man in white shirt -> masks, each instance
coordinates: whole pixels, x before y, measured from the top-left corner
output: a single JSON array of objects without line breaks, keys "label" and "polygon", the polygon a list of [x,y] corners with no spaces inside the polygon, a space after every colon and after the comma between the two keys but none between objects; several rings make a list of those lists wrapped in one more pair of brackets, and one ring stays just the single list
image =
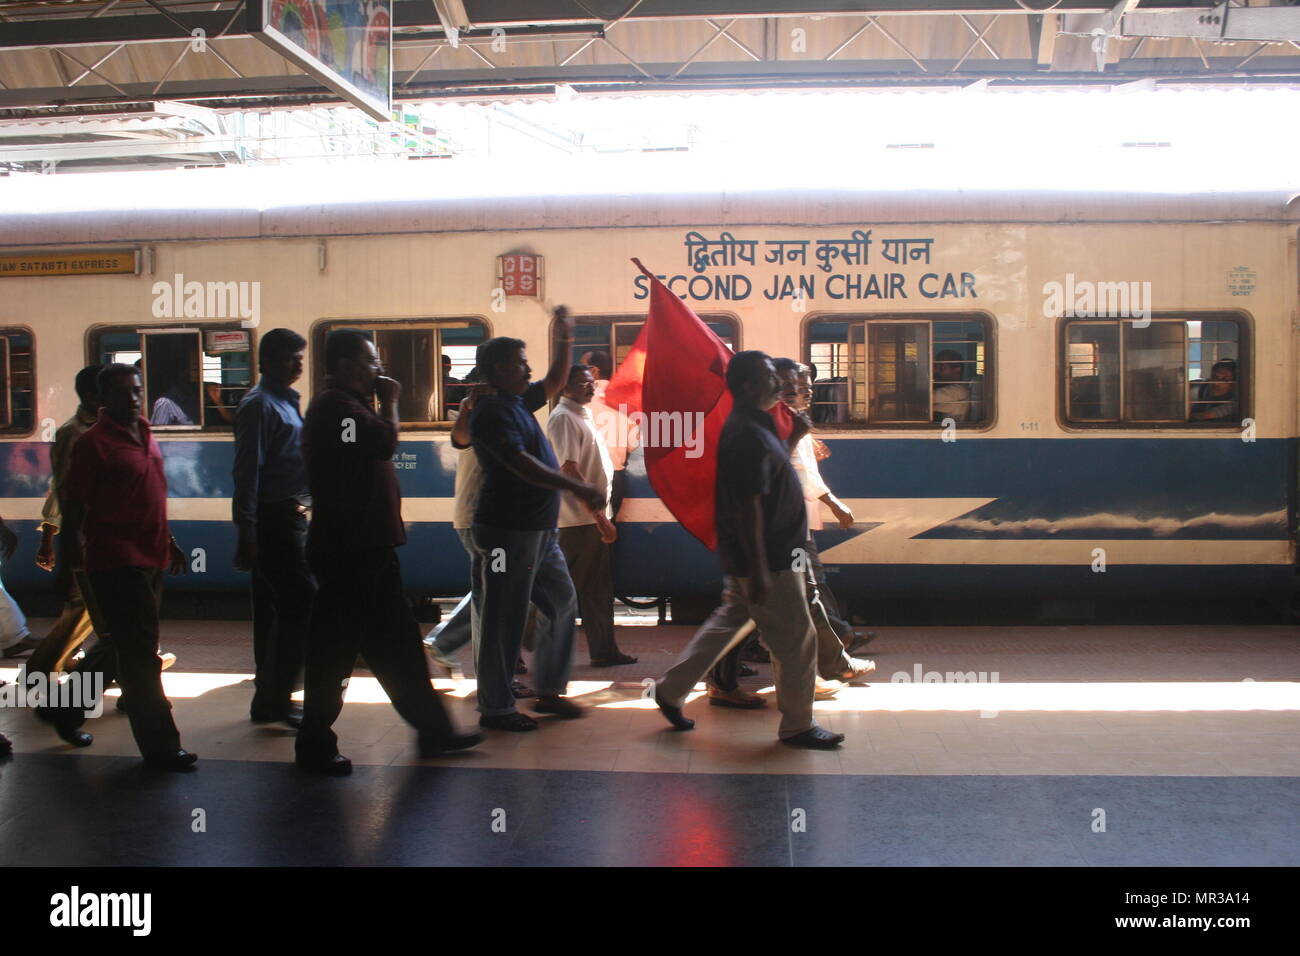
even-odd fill
[{"label": "man in white shirt", "polygon": [[943,350],[934,357],[934,396],[933,400],[934,420],[940,422],[947,418],[951,418],[957,422],[967,422],[970,418],[972,393],[969,385],[962,381],[965,372],[961,355],[953,350]]},{"label": "man in white shirt", "polygon": [[[616,644],[613,621],[613,593],[609,545],[617,538],[608,504],[596,512],[570,492],[562,492],[558,519],[559,541],[575,587],[592,666],[605,667],[636,663],[637,658],[621,653]],[[563,393],[547,422],[547,434],[562,471],[576,479],[603,489],[608,503],[614,471],[609,450],[594,423],[589,407],[595,392],[595,379],[589,366],[577,364],[571,368]]]},{"label": "man in white shirt", "polygon": [[621,410],[607,405],[603,399],[612,375],[612,361],[608,352],[598,350],[586,353],[581,358],[582,363],[591,367],[595,376],[594,395],[587,407],[596,429],[602,438],[608,451],[613,469],[610,520],[617,520],[621,504],[625,497],[627,481],[626,466],[629,455],[639,445],[639,431]]},{"label": "man in white shirt", "polygon": [[[861,677],[875,668],[874,661],[851,657],[845,648],[845,637],[852,641],[851,630],[831,608],[836,606],[825,577],[812,532],[822,529],[821,504],[826,503],[844,531],[851,528],[854,522],[852,511],[832,493],[821,477],[817,462],[816,439],[808,432],[795,446],[791,460],[804,492],[809,532],[805,547],[808,557],[809,586],[818,650],[818,671],[822,679],[847,681]],[[811,376],[807,367],[788,358],[778,358],[773,362],[781,382],[781,399],[796,413],[804,412],[810,405],[812,393]],[[839,619],[846,633],[841,635],[834,624]]]}]

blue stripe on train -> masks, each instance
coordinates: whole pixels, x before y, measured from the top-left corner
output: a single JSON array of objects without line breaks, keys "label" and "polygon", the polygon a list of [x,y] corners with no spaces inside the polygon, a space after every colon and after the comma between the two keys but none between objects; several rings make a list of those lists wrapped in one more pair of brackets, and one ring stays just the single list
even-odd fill
[{"label": "blue stripe on train", "polygon": [[[926,538],[1163,538],[1212,540],[1231,539],[1286,540],[1295,523],[1296,440],[1178,439],[960,439],[952,444],[933,439],[830,440],[833,456],[823,463],[823,474],[839,496],[853,498],[989,497],[997,500],[963,518],[983,522],[980,530],[944,524],[919,536]],[[1291,569],[1270,567],[1112,567],[1104,576],[1074,567],[843,566],[832,572],[842,588],[870,592],[953,593],[1021,592],[1046,587],[1074,590],[1075,595],[1125,593],[1127,588],[1186,593],[1229,586],[1247,591],[1291,589]],[[715,556],[673,523],[622,525],[614,559],[617,590],[628,595],[710,593],[720,582]],[[411,589],[444,595],[467,587],[467,561],[449,524],[412,523],[402,562]],[[229,442],[163,442],[173,497],[228,497],[232,448]],[[207,571],[190,577],[185,586],[206,589],[242,588],[248,578],[231,570],[234,530],[225,523],[176,521],[174,530],[186,547],[206,550]],[[399,480],[407,497],[451,497],[455,459],[444,443],[407,442],[399,454]],[[48,484],[48,446],[40,442],[0,443],[0,497],[39,497]],[[19,552],[3,573],[9,588],[47,588],[51,579],[32,564],[37,541],[34,522],[10,522],[22,534]],[[632,462],[629,497],[648,497],[654,493]],[[1196,526],[1162,534],[1150,522],[1158,517],[1181,524],[1198,517]],[[851,535],[833,529],[818,536],[824,550]],[[1050,530],[1053,523],[1073,521],[1068,530]],[[1025,526],[1033,520],[1047,525],[1048,531]]]}]

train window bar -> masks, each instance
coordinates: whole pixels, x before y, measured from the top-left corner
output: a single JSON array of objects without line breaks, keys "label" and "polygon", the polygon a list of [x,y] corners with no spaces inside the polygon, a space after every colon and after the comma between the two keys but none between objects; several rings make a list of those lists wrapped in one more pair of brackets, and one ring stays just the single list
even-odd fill
[{"label": "train window bar", "polygon": [[0,384],[0,426],[8,428],[12,425],[11,388],[12,390],[12,372],[10,358],[10,343],[7,335],[0,335],[0,375],[4,376]]}]

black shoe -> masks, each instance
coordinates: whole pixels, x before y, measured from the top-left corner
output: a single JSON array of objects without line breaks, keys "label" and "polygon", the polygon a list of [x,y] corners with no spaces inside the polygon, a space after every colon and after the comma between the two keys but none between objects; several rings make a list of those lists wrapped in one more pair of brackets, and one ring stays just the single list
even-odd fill
[{"label": "black shoe", "polygon": [[150,769],[170,771],[190,771],[198,759],[196,754],[182,749],[144,755],[144,762]]},{"label": "black shoe", "polygon": [[515,675],[521,675],[526,674],[530,671],[528,667],[521,657],[517,661],[515,669]]},{"label": "black shoe", "polygon": [[305,758],[301,756],[296,757],[295,763],[298,768],[309,772],[338,777],[352,774],[352,761],[340,754],[336,753],[328,758]]},{"label": "black shoe", "polygon": [[451,732],[440,736],[421,737],[418,746],[419,755],[423,758],[434,758],[447,753],[466,750],[481,744],[484,738],[482,734],[477,732],[466,734]]},{"label": "black shoe", "polygon": [[36,707],[33,712],[37,719],[51,726],[62,740],[74,746],[81,747],[90,746],[93,742],[93,737],[90,733],[79,730],[79,726],[73,726],[65,722],[61,716],[66,712],[53,710],[47,707]]},{"label": "black shoe", "polygon": [[513,696],[517,699],[530,699],[538,696],[536,692],[521,682],[512,680],[511,689]]},{"label": "black shoe", "polygon": [[674,728],[679,731],[687,731],[693,729],[695,725],[695,721],[684,716],[680,707],[670,705],[662,701],[656,688],[654,696],[654,701],[665,717]]},{"label": "black shoe", "polygon": [[551,714],[566,719],[573,719],[585,716],[586,708],[566,698],[555,696],[539,697],[532,707],[535,712]]},{"label": "black shoe", "polygon": [[301,726],[303,711],[301,706],[295,704],[288,707],[287,711],[277,711],[257,709],[250,710],[250,720],[256,724],[282,723],[293,729],[297,729]]},{"label": "black shoe", "polygon": [[828,731],[820,727],[814,727],[794,737],[782,738],[783,743],[793,746],[814,749],[834,749],[845,740],[845,735]]},{"label": "black shoe", "polygon": [[0,758],[4,758],[9,756],[12,754],[13,748],[12,742],[7,737],[0,733]]},{"label": "black shoe", "polygon": [[525,732],[538,730],[538,722],[526,715],[518,712],[513,712],[508,714],[489,716],[481,716],[479,722],[480,726],[485,728],[515,732]]},{"label": "black shoe", "polygon": [[738,677],[750,677],[755,676],[760,672],[742,661],[738,663],[737,674]]},{"label": "black shoe", "polygon": [[76,747],[88,747],[94,742],[92,734],[70,726],[55,724],[54,727],[59,737],[66,742]]},{"label": "black shoe", "polygon": [[590,661],[590,667],[603,668],[623,665],[634,664],[638,662],[638,658],[634,656],[629,655],[619,652],[608,658],[594,659]]}]

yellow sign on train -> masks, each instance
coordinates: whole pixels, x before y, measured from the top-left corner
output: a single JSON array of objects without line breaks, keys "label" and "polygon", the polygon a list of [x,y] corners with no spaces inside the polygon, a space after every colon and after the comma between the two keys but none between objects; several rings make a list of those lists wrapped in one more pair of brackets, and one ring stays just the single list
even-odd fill
[{"label": "yellow sign on train", "polygon": [[66,276],[112,274],[133,274],[136,270],[136,251],[132,249],[86,252],[0,255],[0,277]]}]

